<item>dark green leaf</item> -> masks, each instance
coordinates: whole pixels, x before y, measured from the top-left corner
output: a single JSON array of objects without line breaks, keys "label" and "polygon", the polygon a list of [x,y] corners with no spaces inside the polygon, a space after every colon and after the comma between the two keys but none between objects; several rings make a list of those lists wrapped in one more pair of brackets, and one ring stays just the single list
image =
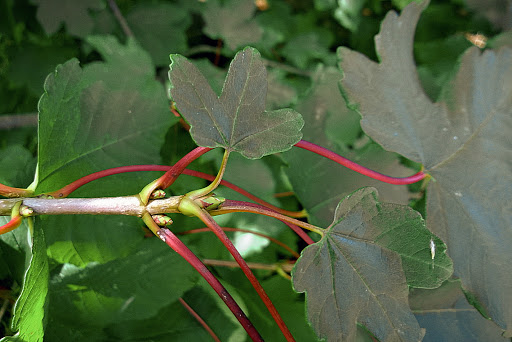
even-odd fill
[{"label": "dark green leaf", "polygon": [[100,10],[104,8],[105,2],[101,0],[76,0],[72,1],[66,0],[30,0],[39,6],[37,12],[37,18],[45,30],[48,35],[53,34],[59,30],[62,24],[65,24],[67,31],[72,35],[80,37],[84,37],[91,32],[94,26],[94,22],[89,12],[91,10]]},{"label": "dark green leaf", "polygon": [[256,21],[252,20],[256,7],[253,0],[226,0],[222,6],[220,1],[216,0],[207,1],[202,11],[204,20],[206,25],[204,31],[208,36],[214,39],[223,39],[227,46],[233,51],[242,46],[256,42],[260,39],[262,32]]},{"label": "dark green leaf", "polygon": [[10,186],[23,188],[28,186],[33,177],[35,166],[35,159],[27,149],[19,145],[10,145],[5,149],[0,151],[0,183]]},{"label": "dark green leaf", "polygon": [[[9,276],[21,286],[25,275],[25,273],[30,264],[30,260],[32,256],[31,249],[31,242],[28,241],[28,227],[27,220],[24,220],[19,228],[8,233],[0,235],[0,266],[3,277],[1,279],[5,279],[4,277]],[[0,225],[6,224],[10,219],[10,217],[0,217]]]},{"label": "dark green leaf", "polygon": [[[381,341],[420,341],[423,333],[408,306],[408,287],[402,268],[402,263],[398,254],[377,244],[377,240],[383,240],[399,226],[407,224],[414,212],[406,206],[378,203],[376,196],[376,189],[365,188],[345,198],[338,206],[333,222],[320,241],[307,247],[303,252],[292,272],[293,285],[297,292],[306,292],[308,318],[318,335],[330,341],[351,341],[355,339],[358,324],[364,326]],[[429,259],[427,245],[420,249],[424,260]]]},{"label": "dark green leaf", "polygon": [[505,31],[512,29],[512,7],[510,1],[492,0],[465,0],[465,2],[469,8],[477,13],[486,17],[496,28],[501,29]]},{"label": "dark green leaf", "polygon": [[223,88],[222,95],[218,98],[204,77],[195,66],[181,55],[171,55],[172,64],[169,76],[172,86],[170,92],[172,97],[181,113],[191,126],[190,133],[198,145],[208,147],[222,147],[229,150],[238,152],[248,158],[256,159],[266,155],[287,150],[300,140],[303,121],[300,114],[290,109],[265,112],[267,86],[266,71],[258,51],[252,48],[247,48],[237,54],[231,65]]},{"label": "dark green leaf", "polygon": [[[175,302],[159,310],[157,315],[148,319],[135,321],[130,321],[111,325],[106,328],[107,335],[109,336],[109,341],[142,341],[165,342],[169,341],[178,342],[198,341],[211,342],[212,338],[193,316],[186,310],[180,302]],[[219,305],[224,306],[224,303],[217,302],[213,296],[218,296],[214,293],[209,293],[199,287],[195,287],[182,296],[188,305],[199,314],[222,341],[234,340],[237,336],[233,336],[234,331],[242,329],[238,323],[230,321],[231,312],[223,313]],[[245,332],[244,330],[238,337],[244,338]]]},{"label": "dark green leaf", "polygon": [[191,17],[187,11],[174,4],[168,3],[158,3],[154,4],[148,3],[144,3],[136,5],[126,16],[126,20],[134,35],[140,43],[143,48],[150,53],[155,64],[159,66],[167,64],[169,53],[184,53],[187,48],[187,43],[185,31],[191,24]]},{"label": "dark green leaf", "polygon": [[71,46],[41,46],[29,43],[25,43],[15,50],[12,57],[7,75],[14,86],[26,86],[32,95],[39,97],[43,92],[43,87],[45,79],[49,73],[53,71],[55,65],[62,63],[71,58],[77,53]]},{"label": "dark green leaf", "polygon": [[405,9],[400,17],[392,13],[387,15],[380,34],[376,38],[378,55],[382,58],[380,64],[372,62],[363,56],[344,48],[340,48],[341,66],[345,74],[342,86],[350,100],[357,104],[363,117],[362,125],[366,132],[386,148],[423,164],[432,177],[427,194],[427,224],[432,231],[446,242],[450,255],[454,261],[455,275],[461,278],[464,288],[473,293],[494,321],[506,331],[507,336],[512,334],[512,308],[507,304],[512,302],[512,250],[508,247],[512,237],[512,217],[511,212],[512,194],[509,190],[512,183],[512,141],[509,135],[512,115],[512,50],[507,48],[481,53],[476,47],[468,50],[462,58],[456,77],[447,85],[442,94],[443,102],[433,104],[425,94],[419,82],[411,52],[415,24],[424,6],[413,3]]},{"label": "dark green leaf", "polygon": [[479,312],[468,303],[461,289],[460,281],[447,281],[440,288],[433,290],[428,290],[414,289],[411,293],[409,299],[411,307],[421,327],[426,329],[426,334],[422,342],[453,341],[493,341],[504,342],[509,340],[502,336],[501,331],[497,325],[481,316]]}]

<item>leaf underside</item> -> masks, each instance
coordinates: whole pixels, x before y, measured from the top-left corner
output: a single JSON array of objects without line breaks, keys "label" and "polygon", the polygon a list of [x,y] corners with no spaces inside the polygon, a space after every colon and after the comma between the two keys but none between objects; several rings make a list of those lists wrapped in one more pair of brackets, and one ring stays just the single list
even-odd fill
[{"label": "leaf underside", "polygon": [[388,13],[376,38],[376,44],[381,63],[374,63],[362,55],[344,48],[339,49],[344,78],[341,82],[342,89],[353,106],[357,106],[362,116],[362,126],[365,132],[387,149],[401,154],[424,165],[433,178],[427,190],[427,227],[445,241],[454,263],[455,275],[461,278],[464,288],[472,293],[487,313],[505,332],[508,337],[512,335],[512,276],[512,251],[509,246],[512,236],[512,193],[509,188],[512,183],[512,140],[509,135],[512,128],[512,50],[505,47],[495,51],[489,50],[482,53],[475,46],[462,55],[457,74],[442,90],[441,102],[433,103],[425,94],[419,81],[412,55],[412,49],[414,30],[422,9],[427,5],[423,4],[412,3],[398,16],[394,13]]}]

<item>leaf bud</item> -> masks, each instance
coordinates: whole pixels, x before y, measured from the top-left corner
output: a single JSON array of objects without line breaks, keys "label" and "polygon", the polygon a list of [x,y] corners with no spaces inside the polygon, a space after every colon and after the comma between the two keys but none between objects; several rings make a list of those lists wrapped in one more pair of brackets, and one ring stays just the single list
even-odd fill
[{"label": "leaf bud", "polygon": [[165,215],[158,214],[156,215],[152,215],[152,218],[158,226],[164,227],[169,226],[173,223],[172,219],[169,216]]},{"label": "leaf bud", "polygon": [[160,189],[156,189],[151,193],[150,198],[152,200],[157,199],[161,199],[166,197],[166,192],[164,190]]},{"label": "leaf bud", "polygon": [[21,216],[25,217],[32,216],[34,212],[35,211],[31,208],[25,205],[21,205],[19,209],[19,212]]}]

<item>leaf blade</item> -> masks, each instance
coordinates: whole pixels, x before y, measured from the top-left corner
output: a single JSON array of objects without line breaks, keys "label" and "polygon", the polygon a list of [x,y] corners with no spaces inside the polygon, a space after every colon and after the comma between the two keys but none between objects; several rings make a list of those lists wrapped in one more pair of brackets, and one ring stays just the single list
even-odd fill
[{"label": "leaf blade", "polygon": [[367,327],[379,340],[386,341],[396,340],[411,341],[420,341],[423,333],[408,306],[408,289],[406,280],[401,268],[401,260],[397,254],[372,242],[376,238],[382,228],[372,221],[380,215],[381,209],[376,199],[376,189],[366,188],[354,193],[341,202],[337,209],[333,223],[320,241],[307,247],[303,252],[292,273],[293,284],[296,291],[307,293],[308,318],[320,337],[336,341],[352,341],[357,333],[357,323]]}]

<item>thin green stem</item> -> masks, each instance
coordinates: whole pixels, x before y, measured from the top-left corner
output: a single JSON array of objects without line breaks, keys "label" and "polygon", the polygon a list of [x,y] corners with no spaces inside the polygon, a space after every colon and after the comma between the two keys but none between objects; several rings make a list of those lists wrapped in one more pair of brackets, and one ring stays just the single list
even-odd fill
[{"label": "thin green stem", "polygon": [[157,189],[165,189],[174,183],[174,182],[190,163],[208,151],[212,150],[212,148],[201,147],[197,147],[182,158],[175,164],[163,175],[159,178],[145,186],[139,194],[142,203],[147,204],[150,196],[153,191]]},{"label": "thin green stem", "polygon": [[215,190],[220,184],[225,171],[230,152],[227,150],[225,150],[220,168],[214,180],[207,186],[201,189],[194,190],[186,194],[186,196],[193,200],[201,197],[206,196]]}]

